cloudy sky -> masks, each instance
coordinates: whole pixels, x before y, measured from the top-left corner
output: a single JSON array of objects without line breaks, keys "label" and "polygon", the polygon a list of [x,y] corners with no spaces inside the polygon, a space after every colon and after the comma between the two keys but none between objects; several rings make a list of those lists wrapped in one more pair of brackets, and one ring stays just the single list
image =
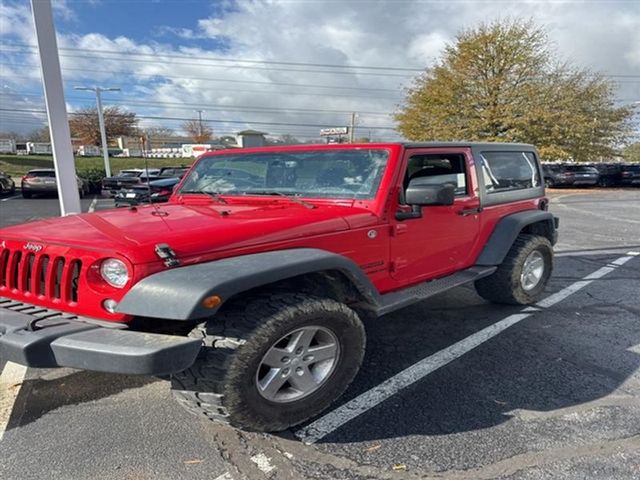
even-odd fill
[{"label": "cloudy sky", "polygon": [[[350,112],[357,112],[358,135],[382,140],[397,139],[391,114],[396,111],[412,78],[431,65],[459,30],[501,18],[530,18],[545,27],[560,56],[608,75],[618,84],[617,101],[622,104],[640,101],[640,4],[637,0],[599,1],[540,1],[295,0],[53,0],[69,111],[94,103],[90,93],[72,90],[77,84],[122,88],[120,93],[105,94],[106,104],[116,104],[137,112],[145,126],[166,126],[179,131],[183,119],[195,117],[198,108],[218,136],[251,127],[276,135],[288,133],[304,139],[317,137],[320,127],[348,125]],[[0,131],[29,131],[42,125],[43,102],[30,2],[23,0],[2,0],[0,4]]]}]

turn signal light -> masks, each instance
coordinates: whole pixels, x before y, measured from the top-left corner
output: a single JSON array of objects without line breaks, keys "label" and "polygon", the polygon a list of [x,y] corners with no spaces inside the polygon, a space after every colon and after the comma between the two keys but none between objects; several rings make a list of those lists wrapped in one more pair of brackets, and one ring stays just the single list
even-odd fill
[{"label": "turn signal light", "polygon": [[118,303],[118,302],[112,299],[107,299],[103,301],[103,306],[107,311],[111,313],[115,313]]},{"label": "turn signal light", "polygon": [[202,303],[203,307],[211,309],[214,308],[218,306],[222,303],[222,299],[218,296],[217,295],[213,295],[205,298]]}]

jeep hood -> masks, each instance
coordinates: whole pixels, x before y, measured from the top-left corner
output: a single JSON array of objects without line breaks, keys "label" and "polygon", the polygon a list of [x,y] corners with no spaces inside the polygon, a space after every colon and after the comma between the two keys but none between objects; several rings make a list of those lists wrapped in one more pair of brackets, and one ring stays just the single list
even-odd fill
[{"label": "jeep hood", "polygon": [[0,239],[22,240],[46,245],[55,244],[103,252],[107,255],[117,253],[125,256],[135,263],[156,262],[155,244],[166,243],[183,259],[230,249],[247,248],[261,244],[294,240],[298,238],[331,233],[348,229],[349,224],[345,217],[360,217],[360,226],[365,216],[373,224],[374,216],[369,210],[347,206],[322,206],[312,209],[297,204],[275,202],[256,205],[188,204],[168,203],[159,207],[145,206],[134,209],[115,209],[43,220],[0,229]]}]

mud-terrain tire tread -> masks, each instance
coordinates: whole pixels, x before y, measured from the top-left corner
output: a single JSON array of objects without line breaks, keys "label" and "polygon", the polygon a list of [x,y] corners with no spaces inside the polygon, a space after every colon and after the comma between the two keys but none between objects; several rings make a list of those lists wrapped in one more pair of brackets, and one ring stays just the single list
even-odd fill
[{"label": "mud-terrain tire tread", "polygon": [[[275,294],[265,293],[233,301],[208,321],[197,325],[188,336],[202,339],[203,347],[195,363],[188,369],[171,377],[173,397],[190,412],[214,421],[220,421],[249,430],[260,431],[281,431],[318,414],[330,405],[319,405],[316,409],[310,407],[308,417],[292,424],[260,418],[247,409],[240,397],[230,386],[234,379],[230,367],[242,359],[242,345],[267,337],[270,331],[269,324],[275,323],[280,325],[299,314],[322,311],[343,317],[362,339],[360,351],[354,352],[352,364],[347,366],[350,378],[347,384],[339,387],[330,404],[344,392],[359,369],[364,355],[365,341],[364,327],[357,314],[346,305],[333,300],[299,293]],[[319,391],[325,390],[326,384]]]},{"label": "mud-terrain tire tread", "polygon": [[[492,275],[475,281],[475,286],[477,293],[486,300],[497,303],[517,305],[527,305],[537,302],[541,298],[553,268],[553,249],[549,240],[543,236],[528,234],[519,234],[503,261]],[[534,249],[539,249],[545,259],[545,273],[538,286],[529,292],[524,291],[520,282],[521,269],[525,259]]]}]

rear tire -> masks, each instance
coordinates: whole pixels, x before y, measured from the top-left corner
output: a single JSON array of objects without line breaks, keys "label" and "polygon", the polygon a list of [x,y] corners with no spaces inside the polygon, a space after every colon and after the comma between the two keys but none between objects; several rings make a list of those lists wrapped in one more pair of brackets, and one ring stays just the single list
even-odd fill
[{"label": "rear tire", "polygon": [[[341,396],[352,381],[361,365],[365,349],[365,330],[357,314],[347,306],[336,301],[302,294],[272,294],[240,299],[225,306],[221,312],[205,323],[197,326],[189,335],[203,339],[203,348],[192,368],[171,376],[173,396],[189,411],[212,420],[222,421],[245,429],[259,431],[280,431],[299,424],[320,413]],[[279,375],[281,370],[267,369],[263,375],[267,354],[276,349],[280,352],[284,345],[291,345],[285,340],[306,328],[311,330],[315,328],[336,341],[339,353],[316,387],[299,398],[295,396],[296,383],[283,382],[282,391],[295,393],[270,401],[260,390],[260,376]],[[298,359],[292,351],[288,361],[293,370],[304,361],[302,354]],[[324,366],[328,363],[319,362],[314,365]],[[314,345],[305,353],[313,351]]]},{"label": "rear tire", "polygon": [[28,199],[32,198],[32,193],[30,192],[25,192],[23,189],[22,192],[22,197],[26,199]]},{"label": "rear tire", "polygon": [[[492,275],[476,281],[475,286],[478,294],[487,300],[497,303],[524,305],[535,303],[542,297],[545,287],[551,275],[553,267],[553,249],[551,243],[546,237],[528,234],[519,234],[502,263]],[[538,277],[534,274],[539,268],[543,268]],[[532,267],[536,265],[535,271]]]}]

